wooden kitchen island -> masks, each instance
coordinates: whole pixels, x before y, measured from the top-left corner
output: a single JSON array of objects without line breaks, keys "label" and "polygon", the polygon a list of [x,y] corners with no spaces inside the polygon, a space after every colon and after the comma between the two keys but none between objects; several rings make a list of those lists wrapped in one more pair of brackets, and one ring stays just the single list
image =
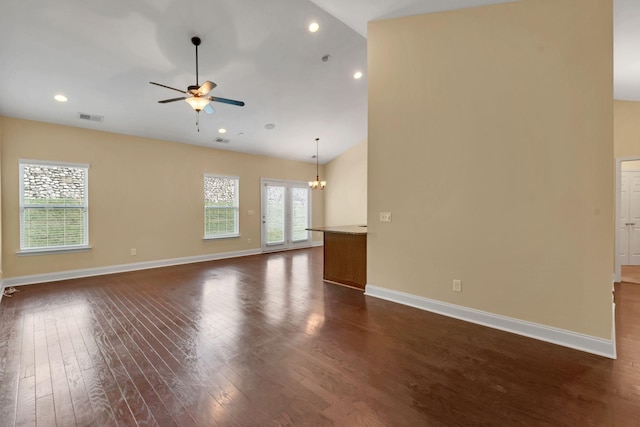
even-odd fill
[{"label": "wooden kitchen island", "polygon": [[306,229],[312,231],[323,232],[324,238],[324,258],[323,279],[330,282],[349,286],[364,290],[366,283],[366,272],[367,226],[337,226],[335,227],[319,227]]}]

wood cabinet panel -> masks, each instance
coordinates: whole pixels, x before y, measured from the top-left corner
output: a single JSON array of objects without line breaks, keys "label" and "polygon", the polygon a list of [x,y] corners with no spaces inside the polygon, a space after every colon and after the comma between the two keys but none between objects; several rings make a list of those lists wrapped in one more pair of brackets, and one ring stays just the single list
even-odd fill
[{"label": "wood cabinet panel", "polygon": [[344,284],[362,289],[364,289],[366,284],[366,234],[349,234],[324,232],[324,279],[330,281]]}]

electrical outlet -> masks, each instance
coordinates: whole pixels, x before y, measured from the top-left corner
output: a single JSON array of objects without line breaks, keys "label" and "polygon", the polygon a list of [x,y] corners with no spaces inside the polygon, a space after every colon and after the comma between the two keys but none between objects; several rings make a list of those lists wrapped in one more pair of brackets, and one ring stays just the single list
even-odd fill
[{"label": "electrical outlet", "polygon": [[254,210],[248,210],[247,213],[247,215],[252,216],[250,215],[254,215]]},{"label": "electrical outlet", "polygon": [[456,280],[455,278],[453,281],[453,291],[456,292],[462,292],[462,285],[461,280]]},{"label": "electrical outlet", "polygon": [[247,238],[247,241],[249,244],[252,243],[252,239],[251,238]]},{"label": "electrical outlet", "polygon": [[391,222],[391,213],[389,212],[380,212],[380,222]]},{"label": "electrical outlet", "polygon": [[137,255],[137,251],[136,248],[131,248],[130,250],[130,254],[131,256],[135,256]]}]

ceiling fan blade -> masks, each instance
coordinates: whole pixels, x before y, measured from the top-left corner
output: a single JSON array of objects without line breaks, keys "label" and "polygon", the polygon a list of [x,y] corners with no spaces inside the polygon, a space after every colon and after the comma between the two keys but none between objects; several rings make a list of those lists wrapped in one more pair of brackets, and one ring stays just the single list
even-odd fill
[{"label": "ceiling fan blade", "polygon": [[158,101],[158,103],[166,103],[173,102],[181,100],[185,100],[187,98],[185,97],[181,97],[177,98],[169,99]]},{"label": "ceiling fan blade", "polygon": [[148,82],[151,84],[166,88],[170,89],[183,93],[187,93],[186,91],[178,89],[161,84],[153,82]]},{"label": "ceiling fan blade", "polygon": [[208,98],[212,101],[224,103],[239,106],[244,106],[245,104],[244,102],[225,98],[215,97],[212,97],[214,96]]},{"label": "ceiling fan blade", "polygon": [[198,93],[203,96],[205,96],[213,89],[217,86],[216,84],[210,81],[206,81],[205,83],[198,88]]},{"label": "ceiling fan blade", "polygon": [[215,113],[215,110],[210,106],[212,105],[208,104],[204,107],[203,111],[204,110],[207,114],[211,114]]}]

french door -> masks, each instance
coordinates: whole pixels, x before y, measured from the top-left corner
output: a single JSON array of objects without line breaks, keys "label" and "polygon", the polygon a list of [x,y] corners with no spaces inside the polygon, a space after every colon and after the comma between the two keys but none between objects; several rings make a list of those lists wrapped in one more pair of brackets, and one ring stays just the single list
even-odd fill
[{"label": "french door", "polygon": [[261,185],[262,245],[262,251],[267,252],[285,250],[311,246],[311,233],[305,229],[311,225],[311,197],[309,188],[306,182],[271,180],[261,179]]}]

